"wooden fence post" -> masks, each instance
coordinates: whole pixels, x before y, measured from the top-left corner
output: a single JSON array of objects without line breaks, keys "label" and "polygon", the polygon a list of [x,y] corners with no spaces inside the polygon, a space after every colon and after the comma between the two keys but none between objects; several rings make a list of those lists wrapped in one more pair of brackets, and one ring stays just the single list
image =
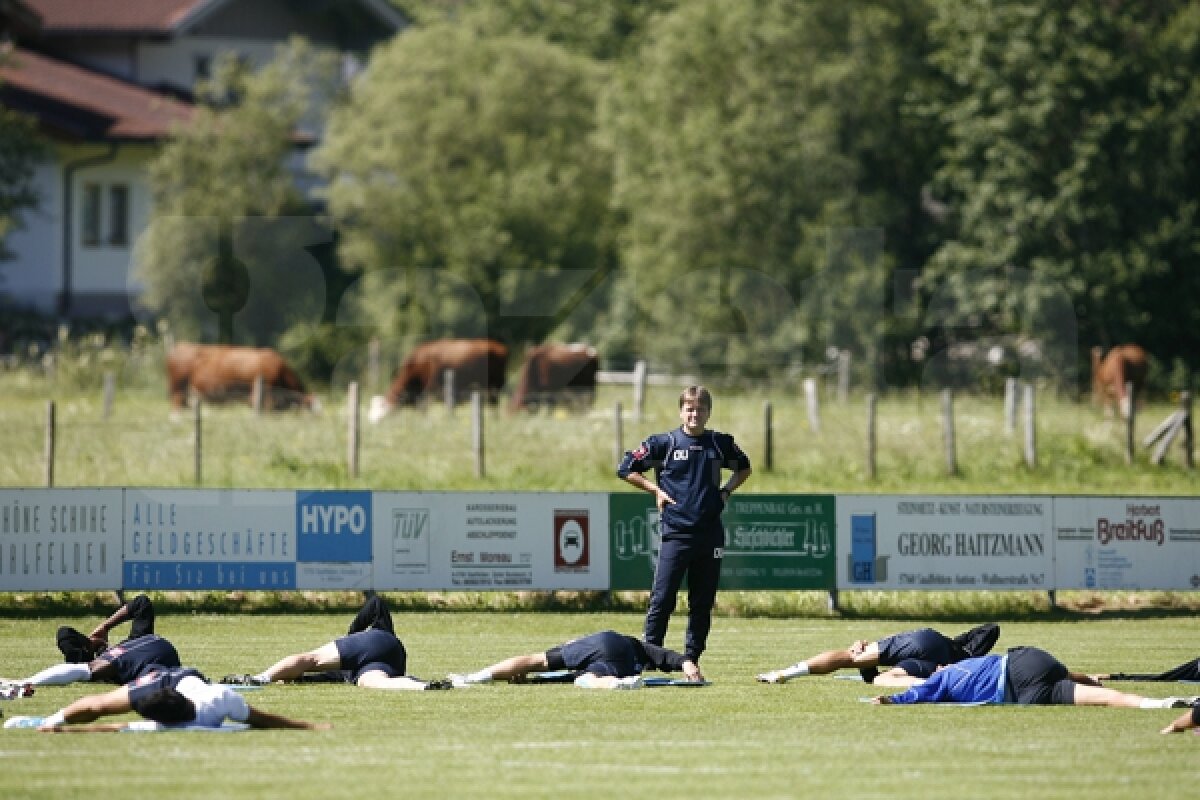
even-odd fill
[{"label": "wooden fence post", "polygon": [[197,486],[202,484],[202,401],[198,395],[194,399],[194,482]]},{"label": "wooden fence post", "polygon": [[381,372],[381,343],[379,337],[373,337],[368,341],[367,356],[367,392],[372,394],[380,392]]},{"label": "wooden fence post", "polygon": [[1183,428],[1183,442],[1185,465],[1188,470],[1194,468],[1193,454],[1194,444],[1192,418],[1192,399],[1190,391],[1182,391],[1180,397],[1180,405],[1184,415]]},{"label": "wooden fence post", "polygon": [[484,444],[484,425],[482,393],[478,390],[473,390],[471,395],[473,442],[473,447],[475,458],[475,471],[477,479],[485,477]]},{"label": "wooden fence post", "polygon": [[451,369],[447,369],[444,373],[444,401],[446,408],[448,414],[453,415],[456,403],[456,377],[455,370]]},{"label": "wooden fence post", "polygon": [[348,387],[347,405],[348,443],[348,468],[350,477],[357,478],[359,474],[359,419],[360,415],[359,388],[358,382],[351,382]]},{"label": "wooden fence post", "polygon": [[647,363],[643,360],[637,360],[633,373],[634,410],[635,420],[640,422],[643,418],[647,379]]},{"label": "wooden fence post", "polygon": [[[1125,438],[1126,450],[1125,459],[1127,464],[1132,464],[1134,460],[1136,404],[1133,401],[1133,386],[1132,382],[1126,382],[1124,386],[1125,396],[1129,401],[1128,406],[1128,415],[1126,419],[1126,434]],[[1118,403],[1118,415],[1121,411],[1121,403]]]},{"label": "wooden fence post", "polygon": [[812,378],[806,378],[803,383],[806,405],[808,421],[811,429],[814,433],[819,433],[820,428],[819,409],[819,404],[816,380]]},{"label": "wooden fence post", "polygon": [[838,357],[838,375],[837,394],[838,402],[843,405],[847,404],[849,393],[850,368],[851,356],[850,351],[844,350],[839,350]]},{"label": "wooden fence post", "polygon": [[1024,388],[1024,411],[1025,445],[1024,449],[1025,461],[1029,468],[1037,468],[1036,430],[1035,395],[1035,387],[1030,383],[1025,383]]},{"label": "wooden fence post", "polygon": [[1018,382],[1015,377],[1010,377],[1005,380],[1004,406],[1005,424],[1005,433],[1009,435],[1013,434],[1016,429],[1017,413],[1017,392]]},{"label": "wooden fence post", "polygon": [[764,467],[764,471],[769,472],[773,470],[773,430],[772,405],[769,400],[764,402],[764,455],[763,459]]},{"label": "wooden fence post", "polygon": [[254,380],[251,397],[251,406],[256,414],[261,414],[264,407],[264,401],[265,383],[263,374],[259,373]]},{"label": "wooden fence post", "polygon": [[943,389],[942,396],[943,438],[947,471],[949,475],[958,475],[956,456],[953,404],[953,393],[951,389]]},{"label": "wooden fence post", "polygon": [[877,476],[876,463],[876,405],[877,399],[875,393],[869,393],[866,398],[867,421],[866,426],[866,443],[867,447],[866,464],[867,477],[873,481]]},{"label": "wooden fence post", "polygon": [[46,487],[51,489],[54,485],[55,467],[56,419],[56,403],[52,400],[47,402],[46,411],[46,424],[44,444],[45,473],[44,478]]},{"label": "wooden fence post", "polygon": [[108,420],[111,416],[114,402],[115,390],[115,377],[112,371],[105,371],[103,378],[103,419]]},{"label": "wooden fence post", "polygon": [[624,456],[623,437],[622,404],[619,400],[615,405],[614,416],[614,464],[620,464]]}]

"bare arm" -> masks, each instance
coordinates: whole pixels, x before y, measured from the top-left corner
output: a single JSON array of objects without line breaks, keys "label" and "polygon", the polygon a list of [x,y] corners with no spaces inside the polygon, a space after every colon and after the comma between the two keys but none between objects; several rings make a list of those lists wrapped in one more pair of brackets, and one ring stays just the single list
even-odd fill
[{"label": "bare arm", "polygon": [[665,505],[675,504],[675,500],[655,483],[646,478],[642,473],[632,472],[623,479],[628,483],[637,488],[655,495],[656,499],[656,504],[660,512]]},{"label": "bare arm", "polygon": [[1181,732],[1196,727],[1195,713],[1195,709],[1190,709],[1173,721],[1167,726],[1161,730],[1161,733],[1166,734]]},{"label": "bare arm", "polygon": [[284,716],[262,711],[251,706],[245,723],[254,728],[277,728],[312,730],[327,730],[332,728],[331,723],[315,723],[289,718]]},{"label": "bare arm", "polygon": [[747,467],[741,470],[736,471],[724,485],[721,490],[726,496],[726,499],[752,475],[752,468]]}]

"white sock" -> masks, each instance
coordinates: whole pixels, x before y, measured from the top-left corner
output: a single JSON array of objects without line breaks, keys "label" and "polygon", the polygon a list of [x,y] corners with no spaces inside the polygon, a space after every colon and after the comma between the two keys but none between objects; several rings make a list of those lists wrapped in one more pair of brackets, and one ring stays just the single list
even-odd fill
[{"label": "white sock", "polygon": [[63,710],[60,710],[43,719],[42,725],[61,725],[65,723],[65,719]]},{"label": "white sock", "polygon": [[260,680],[266,682],[272,682],[267,674],[268,673],[264,671],[253,676],[251,676],[257,680]]},{"label": "white sock", "polygon": [[49,667],[22,681],[37,686],[50,686],[65,685],[76,682],[90,681],[91,673],[87,663],[65,663]]},{"label": "white sock", "polygon": [[483,669],[465,676],[467,683],[487,683],[492,681],[493,677],[491,673],[488,669]]},{"label": "white sock", "polygon": [[1144,709],[1163,709],[1171,707],[1172,698],[1165,698],[1161,699],[1155,698],[1143,698],[1140,703],[1139,708]]},{"label": "white sock", "polygon": [[780,671],[780,674],[787,679],[807,675],[809,674],[809,668],[806,662],[799,662]]}]

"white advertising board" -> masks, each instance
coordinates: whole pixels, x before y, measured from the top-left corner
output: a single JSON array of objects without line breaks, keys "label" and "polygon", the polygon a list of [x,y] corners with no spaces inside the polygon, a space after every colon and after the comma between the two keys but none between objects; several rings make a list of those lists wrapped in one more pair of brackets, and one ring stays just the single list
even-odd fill
[{"label": "white advertising board", "polygon": [[438,590],[483,591],[607,589],[609,585],[608,494],[595,493],[374,493],[375,544],[375,588],[381,590]]},{"label": "white advertising board", "polygon": [[125,496],[124,588],[139,590],[172,590],[241,589],[287,590],[296,589],[296,504],[294,491],[263,491],[172,489],[127,489]]},{"label": "white advertising board", "polygon": [[836,502],[838,548],[837,583],[838,589],[952,590],[1050,590],[1053,567],[1051,528],[1052,498],[1034,496],[958,496],[838,495]]},{"label": "white advertising board", "polygon": [[122,551],[122,489],[5,489],[0,491],[0,591],[47,590],[115,590],[121,587]]},{"label": "white advertising board", "polygon": [[1056,556],[1055,585],[1059,589],[1200,590],[1200,498],[1180,498],[1060,497],[1055,500],[1054,531]]}]

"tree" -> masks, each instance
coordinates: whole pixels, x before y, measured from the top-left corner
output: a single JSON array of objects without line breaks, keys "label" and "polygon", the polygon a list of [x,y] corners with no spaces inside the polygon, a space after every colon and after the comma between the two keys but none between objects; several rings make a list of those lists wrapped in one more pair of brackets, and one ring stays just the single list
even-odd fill
[{"label": "tree", "polygon": [[0,106],[0,260],[10,259],[12,255],[5,245],[5,241],[11,232],[21,227],[23,213],[37,208],[39,198],[33,180],[36,165],[45,152],[44,146],[38,138],[34,121],[26,115]]},{"label": "tree", "polygon": [[1065,333],[1050,361],[1065,362],[1068,377],[1086,346],[1138,340],[1161,357],[1194,353],[1200,341],[1200,308],[1177,300],[1200,292],[1198,205],[1195,188],[1200,180],[1200,11],[1194,4],[1097,0],[1066,5],[1042,0],[997,4],[980,0],[939,2],[931,34],[940,81],[924,113],[947,134],[935,185],[949,211],[947,237],[926,272],[926,293],[939,293],[945,302],[944,326],[1037,334]]},{"label": "tree", "polygon": [[340,253],[345,265],[365,272],[338,318],[371,327],[394,345],[443,335],[492,335],[511,344],[540,340],[557,327],[587,328],[569,318],[583,307],[612,265],[612,224],[609,210],[610,158],[595,140],[596,99],[602,75],[594,63],[537,38],[517,36],[488,37],[467,25],[436,24],[403,34],[376,51],[347,103],[331,117],[327,137],[312,161],[328,181],[328,209],[342,236]]},{"label": "tree", "polygon": [[223,58],[215,68],[213,80],[197,88],[202,102],[189,126],[177,131],[150,167],[154,203],[150,224],[138,247],[138,277],[145,282],[144,304],[167,319],[179,335],[231,342],[271,344],[291,326],[318,324],[325,306],[325,279],[310,249],[328,242],[331,234],[315,221],[290,166],[299,142],[312,137],[301,129],[312,120],[313,108],[333,96],[337,62],[332,54],[319,52],[298,38],[279,49],[274,60],[257,73],[234,57]]},{"label": "tree", "polygon": [[[736,4],[700,0],[655,21],[635,56],[619,65],[603,118],[616,157],[614,199],[628,220],[620,239],[625,293],[636,299],[642,338],[632,346],[673,367],[707,366],[734,374],[773,375],[803,354],[810,360],[821,358],[827,346],[857,349],[868,363],[884,330],[884,280],[894,259],[885,250],[885,233],[901,222],[911,227],[919,198],[915,183],[925,150],[902,115],[905,68],[920,61],[921,36],[906,42],[904,33],[922,28],[924,5],[912,3],[902,15],[883,2],[847,6],[799,0],[765,0]],[[897,252],[921,252],[912,239],[906,237]]]}]

